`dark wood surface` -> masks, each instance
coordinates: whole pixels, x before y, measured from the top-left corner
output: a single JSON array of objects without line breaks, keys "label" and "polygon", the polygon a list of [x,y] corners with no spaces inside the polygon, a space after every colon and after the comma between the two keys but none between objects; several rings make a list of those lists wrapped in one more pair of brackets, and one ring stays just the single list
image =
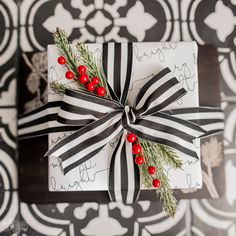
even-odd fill
[{"label": "dark wood surface", "polygon": [[[47,203],[70,202],[108,202],[109,199],[107,191],[93,191],[85,192],[87,191],[71,192],[49,192],[48,187],[48,161],[46,158],[42,158],[47,150],[47,136],[40,137],[19,141],[19,194],[21,201],[29,203]],[[209,46],[199,46],[198,64],[199,76],[200,105],[216,106],[220,106],[219,81],[219,73],[216,49],[212,46],[208,45]],[[139,200],[157,200],[155,191],[151,191],[141,191]]]}]

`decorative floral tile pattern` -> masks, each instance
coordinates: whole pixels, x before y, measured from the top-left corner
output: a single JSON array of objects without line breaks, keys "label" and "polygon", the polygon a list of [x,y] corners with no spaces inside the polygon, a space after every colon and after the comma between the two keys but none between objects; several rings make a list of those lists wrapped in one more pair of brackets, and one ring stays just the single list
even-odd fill
[{"label": "decorative floral tile pattern", "polygon": [[[197,0],[182,0],[178,1],[172,0],[159,1],[155,0],[124,0],[120,1],[108,0],[73,0],[67,1],[51,0],[0,0],[0,148],[0,229],[1,235],[13,235],[21,232],[22,235],[154,235],[236,235],[236,193],[232,185],[235,184],[236,152],[236,53],[236,2],[232,0]],[[16,145],[15,141],[16,101],[16,79],[18,63],[18,35],[20,48],[24,52],[44,51],[47,44],[52,43],[51,33],[57,25],[66,28],[71,41],[76,40],[93,42],[116,41],[163,41],[196,40],[199,44],[212,43],[218,47],[218,58],[222,77],[221,86],[222,107],[225,111],[226,123],[224,136],[225,156],[225,164],[217,154],[219,150],[210,150],[215,152],[214,159],[207,161],[208,151],[203,149],[203,163],[214,168],[225,168],[226,188],[224,198],[217,200],[187,200],[179,202],[179,211],[175,219],[170,219],[164,215],[158,203],[142,202],[126,207],[115,203],[103,204],[91,203],[77,204],[29,205],[25,203],[19,203],[17,192],[17,160],[15,153]],[[44,90],[43,79],[38,76],[44,73],[43,62],[40,67],[35,67],[35,60],[43,61],[42,53],[35,58],[31,57],[24,61],[33,67],[32,74],[26,79],[30,89],[27,93],[36,94],[38,88],[33,86],[32,81],[36,81],[41,84],[40,89]],[[44,97],[38,97],[37,101],[30,101],[26,109],[30,109],[31,105],[44,103]],[[212,139],[204,145],[217,145],[217,140]],[[211,174],[209,169],[205,171],[209,178]],[[19,204],[21,215],[19,219],[18,212]],[[213,186],[211,190],[214,194]]]}]

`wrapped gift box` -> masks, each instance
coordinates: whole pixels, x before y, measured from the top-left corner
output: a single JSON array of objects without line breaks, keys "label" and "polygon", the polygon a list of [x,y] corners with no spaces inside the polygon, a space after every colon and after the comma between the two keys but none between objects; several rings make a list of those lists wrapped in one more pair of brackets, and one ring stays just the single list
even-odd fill
[{"label": "wrapped gift box", "polygon": [[[209,87],[212,81],[212,76],[200,83],[200,96],[199,95],[198,86],[197,49],[197,45],[192,42],[186,43],[180,42],[178,43],[134,43],[134,55],[132,79],[129,98],[131,103],[140,86],[154,74],[158,73],[164,67],[168,66],[176,77],[181,81],[183,87],[188,91],[186,96],[175,103],[172,107],[179,107],[198,106],[200,101],[200,105],[211,105],[215,106],[219,105],[218,92],[218,80],[213,86]],[[57,192],[46,193],[45,187],[43,191],[48,201],[68,201],[68,199],[74,199],[80,201],[90,200],[107,201],[107,184],[107,179],[109,164],[109,153],[115,144],[115,140],[102,151],[102,154],[96,156],[92,160],[73,170],[65,176],[61,170],[60,162],[54,157],[49,157],[49,171],[48,169],[49,190]],[[168,173],[173,188],[201,188],[202,183],[201,166],[200,161],[193,160],[187,157],[182,157],[185,164],[183,170],[179,171],[169,170]],[[58,55],[55,46],[50,45],[48,49],[48,77],[50,81],[56,79],[62,82],[69,82],[64,79],[65,69],[57,64]],[[39,154],[43,155],[46,151],[48,147],[43,137],[33,139],[27,142],[40,147]],[[60,139],[68,135],[65,133],[58,133],[48,135],[49,147],[53,145]],[[102,44],[88,44],[89,48],[93,51],[95,56],[101,58]],[[20,141],[20,156],[24,155],[28,156],[34,154],[33,150],[26,150],[24,141]],[[151,195],[149,191],[148,195],[143,190],[140,197],[142,199],[156,199],[155,194]],[[57,99],[57,95],[49,89],[49,101]],[[81,191],[77,194],[73,195],[62,191]],[[196,147],[200,155],[200,147],[199,142],[196,142]],[[206,96],[209,89],[213,92],[211,97]],[[45,169],[41,175],[44,179],[47,172]],[[57,196],[53,200],[46,196]],[[209,73],[206,69],[205,76]],[[101,158],[102,155],[108,158]],[[203,83],[205,88],[201,86]]]},{"label": "wrapped gift box", "polygon": [[[182,86],[187,90],[187,94],[165,109],[185,107],[199,107],[199,101],[197,59],[197,46],[195,42],[162,43],[157,42],[155,43],[133,43],[133,60],[131,81],[129,90],[127,103],[132,105],[139,90],[145,82],[152,78],[152,76],[160,72],[164,67],[169,67],[175,77],[180,81]],[[113,140],[100,152],[88,161],[77,167],[64,176],[59,159],[49,155],[49,191],[75,191],[108,190],[108,179],[110,160],[117,140]],[[175,189],[186,188],[202,188],[201,161],[179,153],[177,153],[183,161],[183,165],[181,170],[167,169],[171,187]],[[77,83],[69,81],[65,78],[66,68],[61,66],[57,62],[58,56],[58,51],[55,45],[48,45],[48,78],[49,82],[58,81],[61,83],[68,84],[73,88],[77,88]],[[102,55],[102,44],[88,44],[88,49],[93,52],[95,59],[101,63]],[[49,135],[49,148],[65,137],[71,134],[67,132],[55,133]],[[56,94],[49,86],[49,92],[48,101],[54,101],[60,100],[60,95]],[[200,149],[199,140],[195,140],[196,149],[200,157]],[[110,80],[108,75],[108,82],[112,88],[115,86],[113,81]],[[114,47],[115,43],[109,43],[108,47]],[[113,62],[108,57],[108,64]],[[191,184],[189,184],[188,178],[191,178]],[[76,53],[75,45],[74,49]]]}]

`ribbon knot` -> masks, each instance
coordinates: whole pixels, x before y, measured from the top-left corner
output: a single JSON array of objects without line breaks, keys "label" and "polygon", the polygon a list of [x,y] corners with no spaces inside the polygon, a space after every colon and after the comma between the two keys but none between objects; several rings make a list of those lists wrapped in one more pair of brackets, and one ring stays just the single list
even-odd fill
[{"label": "ribbon knot", "polygon": [[137,113],[135,109],[136,108],[131,107],[127,105],[124,108],[123,114],[122,117],[122,124],[123,128],[127,129],[126,128],[131,124],[134,124],[136,121],[138,117],[137,118]]}]

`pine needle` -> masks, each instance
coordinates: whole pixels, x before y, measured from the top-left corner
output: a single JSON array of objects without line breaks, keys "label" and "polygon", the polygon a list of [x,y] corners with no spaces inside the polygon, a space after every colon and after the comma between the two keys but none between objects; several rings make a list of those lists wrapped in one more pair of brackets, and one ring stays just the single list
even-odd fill
[{"label": "pine needle", "polygon": [[61,83],[60,83],[56,81],[52,81],[54,82],[50,82],[50,86],[52,90],[58,94],[64,95],[66,89],[68,89],[72,88],[68,85]]},{"label": "pine needle", "polygon": [[67,64],[68,68],[76,75],[76,79],[79,75],[78,70],[77,71],[78,65],[78,59],[72,48],[70,44],[69,45],[68,37],[65,31],[59,28],[57,28],[53,35],[54,37],[54,42],[57,47],[58,51],[60,55],[65,57]]},{"label": "pine needle", "polygon": [[[107,81],[103,72],[99,67],[94,55],[93,54],[84,43],[77,43],[76,48],[79,54],[79,57],[77,57],[73,50],[73,49],[68,40],[68,36],[65,31],[59,28],[57,28],[53,35],[54,37],[54,42],[57,47],[58,51],[60,55],[65,57],[67,67],[74,73],[75,77],[75,81],[80,85],[77,78],[80,76],[78,70],[78,65],[82,65],[86,66],[87,70],[87,73],[90,79],[94,77],[98,77],[100,80],[99,86],[102,86],[106,88],[107,93],[106,98],[110,98],[109,90],[108,86]],[[57,85],[56,87],[53,85],[55,89],[59,89]],[[80,88],[82,88],[81,85]]]},{"label": "pine needle", "polygon": [[158,154],[159,152],[159,156],[165,163],[167,165],[174,169],[180,169],[182,166],[182,160],[179,159],[179,158],[173,149],[167,146],[159,144],[152,144],[156,147]]},{"label": "pine needle", "polygon": [[[177,202],[174,196],[174,192],[169,183],[169,179],[168,179],[166,171],[164,167],[165,162],[176,168],[181,168],[182,165],[175,153],[172,149],[163,145],[157,144],[144,140],[140,139],[139,141],[143,148],[145,160],[145,164],[140,166],[140,169],[142,174],[142,178],[143,182],[146,187],[151,188],[152,186],[152,182],[153,178],[158,178],[161,182],[160,188],[157,191],[158,195],[160,192],[160,197],[163,204],[163,209],[169,216],[174,217],[176,213],[177,207]],[[153,177],[149,174],[148,170],[148,166],[156,166],[156,173]]]},{"label": "pine needle", "polygon": [[100,67],[98,67],[98,62],[93,54],[84,43],[77,43],[77,45],[76,46],[79,53],[80,59],[80,63],[85,66],[86,66],[87,70],[87,73],[90,78],[97,77],[101,80],[100,81],[99,86],[102,86],[106,88],[107,93],[107,97],[110,97],[107,83],[107,79],[106,79],[104,74]]}]

